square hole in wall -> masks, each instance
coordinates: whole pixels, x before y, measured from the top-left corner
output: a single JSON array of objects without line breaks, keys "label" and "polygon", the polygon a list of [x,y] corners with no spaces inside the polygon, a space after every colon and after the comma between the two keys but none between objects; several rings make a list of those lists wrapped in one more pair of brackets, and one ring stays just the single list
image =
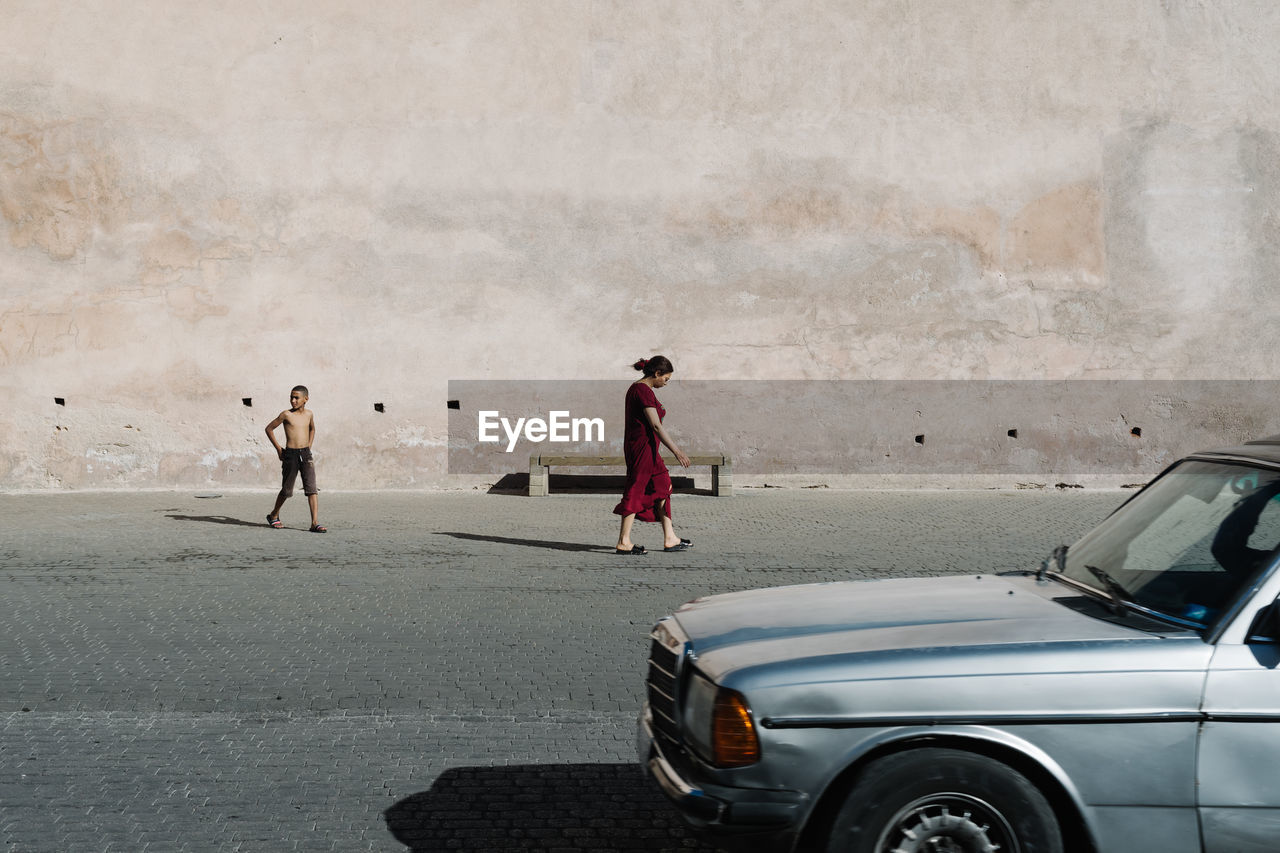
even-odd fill
[{"label": "square hole in wall", "polygon": [[253,403],[252,402],[252,398],[248,397],[244,397],[246,398],[242,398],[242,404],[246,407],[252,407]]},{"label": "square hole in wall", "polygon": [[447,408],[451,410],[460,410],[460,400],[447,400]]},{"label": "square hole in wall", "polygon": [[54,399],[55,405],[61,406],[65,406],[65,398],[61,397],[55,397]]},{"label": "square hole in wall", "polygon": [[379,413],[385,412],[385,407],[383,403],[379,402],[374,404],[374,410]]}]

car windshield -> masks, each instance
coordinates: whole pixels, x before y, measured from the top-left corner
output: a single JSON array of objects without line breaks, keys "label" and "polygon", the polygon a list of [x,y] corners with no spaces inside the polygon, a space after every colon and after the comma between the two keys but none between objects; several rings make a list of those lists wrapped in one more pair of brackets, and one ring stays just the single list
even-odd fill
[{"label": "car windshield", "polygon": [[1230,463],[1190,460],[1180,463],[1127,503],[1067,551],[1063,574],[1110,597],[1124,600],[1185,623],[1208,627],[1280,552],[1280,471]]}]

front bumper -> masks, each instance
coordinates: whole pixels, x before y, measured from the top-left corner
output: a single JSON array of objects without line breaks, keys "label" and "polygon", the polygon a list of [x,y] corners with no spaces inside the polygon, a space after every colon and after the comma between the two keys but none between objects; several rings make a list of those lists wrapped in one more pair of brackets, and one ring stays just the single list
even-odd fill
[{"label": "front bumper", "polygon": [[793,847],[799,830],[803,811],[810,799],[806,794],[792,791],[738,788],[708,783],[695,778],[689,762],[665,755],[654,737],[647,703],[637,723],[637,747],[638,755],[648,774],[691,826],[725,847],[742,846],[753,851],[787,851]]}]

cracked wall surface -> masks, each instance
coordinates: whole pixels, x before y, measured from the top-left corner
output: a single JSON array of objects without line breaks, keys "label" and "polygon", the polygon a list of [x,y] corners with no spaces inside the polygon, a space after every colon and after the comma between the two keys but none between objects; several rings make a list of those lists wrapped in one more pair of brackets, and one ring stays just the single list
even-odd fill
[{"label": "cracked wall surface", "polygon": [[[1280,373],[1272,332],[1279,257],[1280,7],[1267,1],[1119,3],[1096,0],[966,0],[956,3],[715,0],[707,3],[541,2],[175,3],[144,9],[4,0],[0,54],[0,488],[272,487],[277,465],[261,431],[299,382],[311,387],[322,488],[442,487],[457,482],[447,474],[448,380],[616,379],[624,389],[635,357],[663,351],[684,377],[707,380],[1273,379]],[[1268,416],[1224,398],[1224,445]],[[678,414],[690,441],[720,436],[714,419],[686,408]],[[807,460],[823,453],[823,433],[794,428]],[[862,468],[834,446],[824,456],[833,474]]]}]

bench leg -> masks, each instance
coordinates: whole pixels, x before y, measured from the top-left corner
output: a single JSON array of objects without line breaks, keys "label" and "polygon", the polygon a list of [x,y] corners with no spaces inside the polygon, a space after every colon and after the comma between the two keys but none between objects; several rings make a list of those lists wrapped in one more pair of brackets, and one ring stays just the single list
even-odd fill
[{"label": "bench leg", "polygon": [[535,496],[547,496],[549,492],[549,468],[531,461],[529,475],[528,495],[532,497]]},{"label": "bench leg", "polygon": [[712,466],[712,491],[714,496],[721,497],[725,497],[732,496],[732,466],[727,464],[726,465]]}]

